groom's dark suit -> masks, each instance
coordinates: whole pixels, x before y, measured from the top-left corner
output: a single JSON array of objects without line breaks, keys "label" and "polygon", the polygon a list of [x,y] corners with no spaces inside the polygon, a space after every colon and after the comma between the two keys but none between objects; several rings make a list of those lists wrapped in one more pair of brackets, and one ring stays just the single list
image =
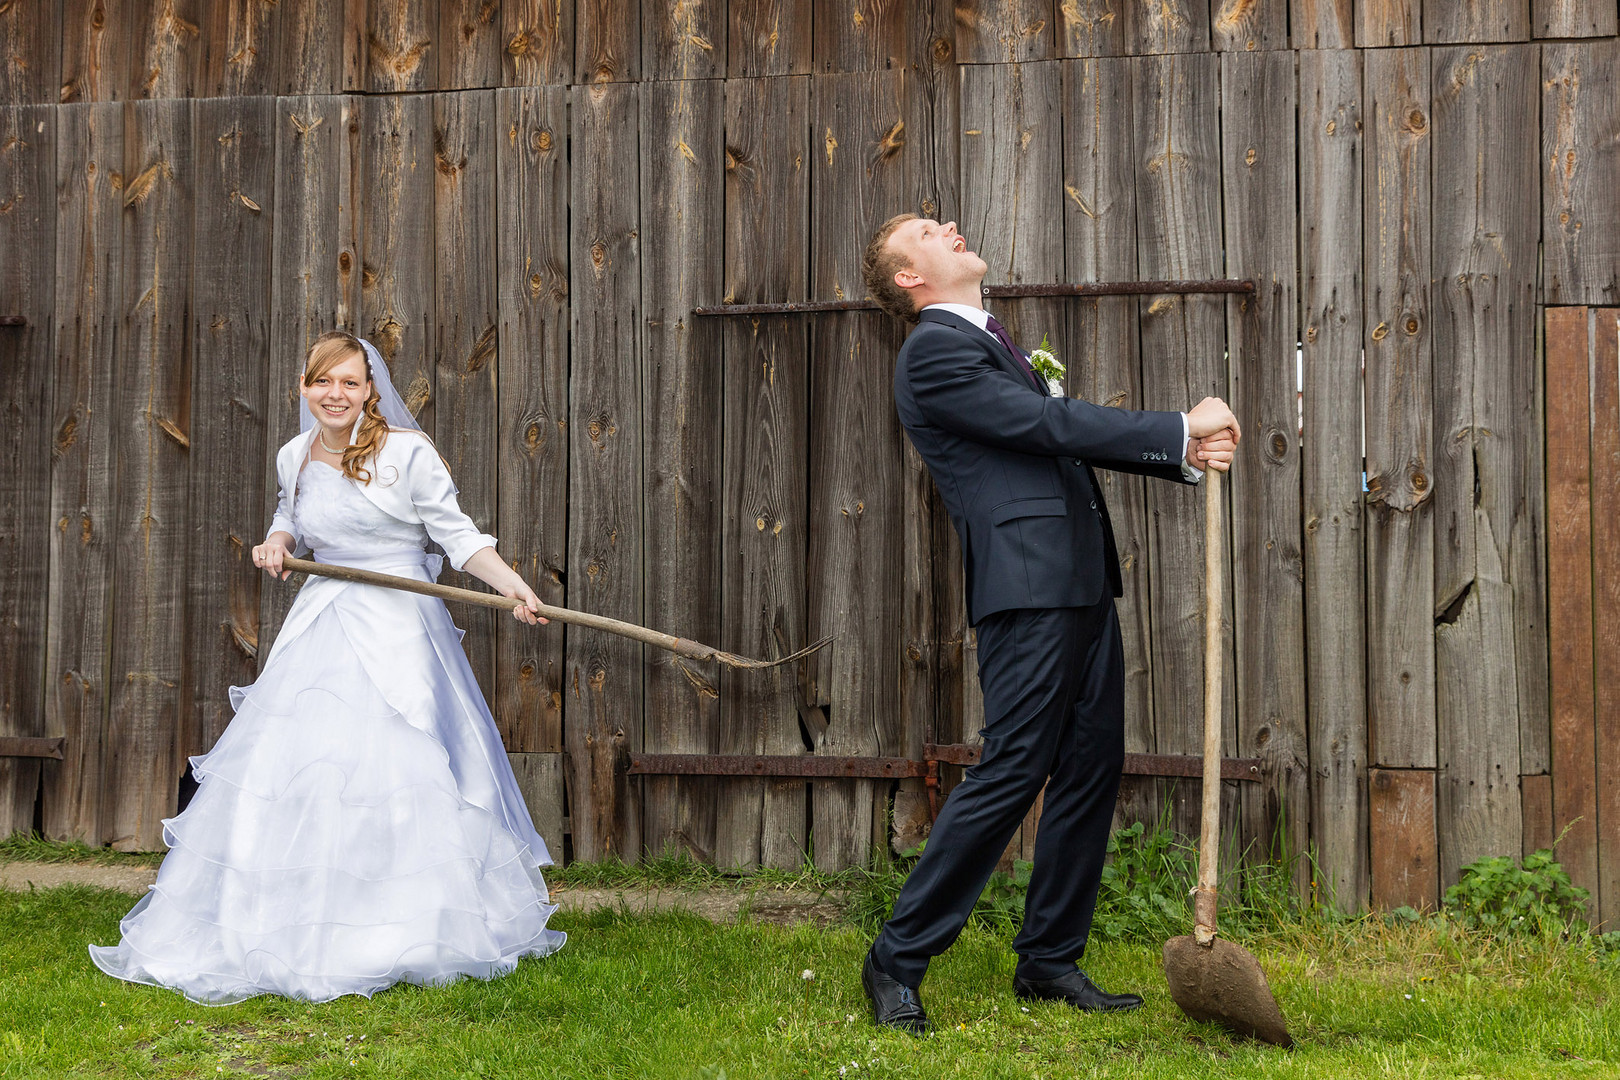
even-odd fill
[{"label": "groom's dark suit", "polygon": [[1120,410],[1047,394],[1022,360],[973,322],[942,309],[926,309],[899,354],[893,387],[899,419],[928,467],[960,537],[966,571],[969,621],[978,628],[979,666],[985,705],[983,757],[952,792],[872,954],[880,969],[907,986],[918,987],[928,965],[958,934],[1008,841],[1041,789],[1047,786],[1023,928],[1015,942],[1022,978],[1051,979],[1073,970],[1086,945],[1123,761],[1123,660],[1113,598],[1121,592],[1117,553],[1108,514],[1091,465],[1181,481],[1185,434],[1181,413]]}]

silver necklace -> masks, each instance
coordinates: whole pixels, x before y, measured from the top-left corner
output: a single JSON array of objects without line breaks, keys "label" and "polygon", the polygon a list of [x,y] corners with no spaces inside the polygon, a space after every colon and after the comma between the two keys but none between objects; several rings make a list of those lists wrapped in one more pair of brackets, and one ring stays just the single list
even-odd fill
[{"label": "silver necklace", "polygon": [[324,437],[324,431],[318,431],[317,435],[318,439],[323,447],[328,453],[341,456],[347,447],[335,449],[329,446]]}]

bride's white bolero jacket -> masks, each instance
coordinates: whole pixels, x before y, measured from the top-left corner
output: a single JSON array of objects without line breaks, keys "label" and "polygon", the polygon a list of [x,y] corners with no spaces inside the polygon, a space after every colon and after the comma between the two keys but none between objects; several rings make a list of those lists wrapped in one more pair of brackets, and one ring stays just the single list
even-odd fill
[{"label": "bride's white bolero jacket", "polygon": [[[375,506],[396,519],[425,527],[430,538],[443,547],[450,564],[459,571],[478,549],[497,546],[496,537],[483,533],[459,507],[456,487],[440,454],[424,433],[394,428],[373,460],[366,465],[373,481],[356,485]],[[319,428],[313,428],[293,438],[278,451],[276,465],[280,490],[277,509],[268,533],[282,531],[294,536],[297,551],[306,550],[293,516],[298,480]]]}]

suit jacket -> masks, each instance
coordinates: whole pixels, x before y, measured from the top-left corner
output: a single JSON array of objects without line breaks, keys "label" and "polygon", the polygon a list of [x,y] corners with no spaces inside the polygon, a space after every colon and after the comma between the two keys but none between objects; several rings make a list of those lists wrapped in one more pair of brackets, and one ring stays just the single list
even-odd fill
[{"label": "suit jacket", "polygon": [[[461,570],[470,556],[484,547],[495,547],[497,538],[481,532],[459,506],[457,489],[441,456],[424,433],[392,428],[380,451],[365,465],[373,480],[357,486],[374,505],[398,520],[424,526],[430,538],[441,546],[454,569]],[[283,531],[293,535],[298,551],[305,549],[294,515],[297,484],[318,428],[313,428],[291,439],[278,451],[276,465],[280,489],[277,508],[269,532]]]},{"label": "suit jacket", "polygon": [[976,625],[985,615],[1008,609],[1088,606],[1122,591],[1117,552],[1108,512],[1091,465],[1183,482],[1184,424],[1179,412],[1133,411],[1100,406],[1078,399],[1049,395],[999,342],[968,320],[947,311],[927,309],[899,352],[893,390],[899,418],[931,473],[960,538],[966,574],[969,622]]}]

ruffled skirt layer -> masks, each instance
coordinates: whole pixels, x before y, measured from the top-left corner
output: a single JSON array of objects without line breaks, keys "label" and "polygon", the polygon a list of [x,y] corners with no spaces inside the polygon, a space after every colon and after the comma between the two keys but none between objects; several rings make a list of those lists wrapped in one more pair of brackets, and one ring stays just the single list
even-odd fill
[{"label": "ruffled skirt layer", "polygon": [[[294,639],[283,639],[256,685],[234,693],[238,713],[211,753],[191,760],[201,786],[185,812],[165,822],[166,857],[154,887],[123,920],[119,945],[89,950],[100,969],[123,980],[175,988],[201,1004],[227,1004],[265,993],[318,1002],[349,994],[367,995],[398,982],[437,984],[468,976],[491,978],[510,971],[523,956],[551,954],[567,939],[546,925],[554,909],[538,867],[550,861],[517,796],[509,764],[487,744],[500,745],[460,649],[420,644],[453,628],[440,603],[405,605],[430,623],[404,635],[415,656],[393,658],[409,667],[413,693],[406,702],[379,687],[375,656],[363,660],[344,625],[357,616],[334,595]],[[468,683],[477,701],[476,713],[466,714]],[[376,590],[354,587],[363,605]]]}]

